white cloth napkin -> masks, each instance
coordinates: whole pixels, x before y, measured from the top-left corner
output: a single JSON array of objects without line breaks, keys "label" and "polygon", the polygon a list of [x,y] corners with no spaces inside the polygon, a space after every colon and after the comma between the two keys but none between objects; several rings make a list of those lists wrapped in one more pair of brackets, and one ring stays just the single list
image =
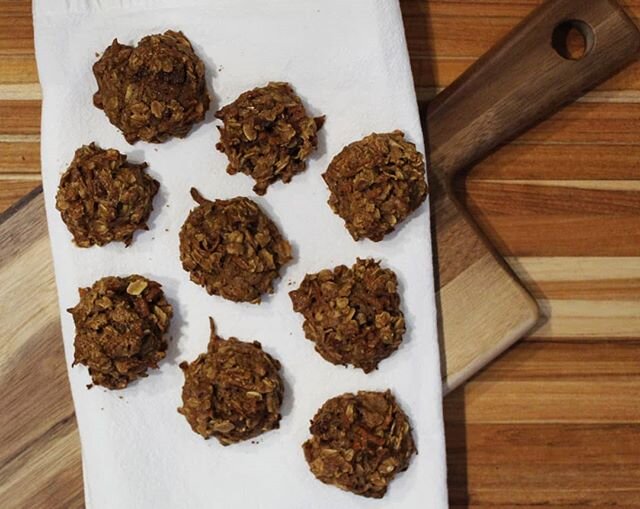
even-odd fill
[{"label": "white cloth napkin", "polygon": [[[352,241],[341,221],[327,206],[328,191],[320,175],[343,146],[372,132],[400,129],[423,150],[423,140],[398,1],[392,0],[34,0],[36,53],[43,98],[41,155],[45,197],[58,288],[67,364],[73,361],[74,324],[66,309],[78,303],[78,288],[89,286],[101,276],[139,273],[160,282],[175,308],[169,353],[159,369],[124,390],[86,389],[90,379],[85,367],[68,368],[80,432],[87,507],[115,509],[167,508],[272,509],[447,508],[446,469],[428,208],[426,203],[395,233],[380,243]],[[116,36],[121,43],[134,44],[144,35],[182,29],[206,65],[215,100],[205,122],[184,138],[159,145],[138,143],[131,147],[91,102],[96,84],[90,67]],[[323,361],[303,334],[301,316],[293,312],[288,294],[307,273],[354,262],[357,257],[375,257],[399,276],[408,330],[401,348],[370,375]],[[246,195],[257,201],[273,218],[294,247],[295,260],[286,267],[273,295],[259,305],[233,303],[208,294],[190,281],[179,260],[178,231],[194,203],[188,193],[193,185],[209,199]],[[392,389],[411,419],[419,452],[406,472],[397,477],[383,500],[366,499],[318,482],[307,468],[300,446],[308,436],[309,421],[326,399],[347,391]],[[220,336],[262,341],[263,347],[281,361],[287,385],[281,429],[264,434],[256,441],[226,447],[195,434],[176,409],[181,403],[182,372],[177,365],[205,351],[209,336],[208,316],[215,318]],[[327,121],[320,134],[320,145],[307,170],[288,184],[274,184],[263,198],[254,196],[250,177],[226,174],[226,157],[214,149],[218,136],[212,113],[242,92],[270,81],[290,81],[312,114],[326,114]],[[120,243],[86,249],[76,248],[53,203],[60,177],[79,146],[94,141],[104,148],[115,147],[135,161],[148,161],[150,174],[161,183],[148,231],[136,234],[129,249]]]}]

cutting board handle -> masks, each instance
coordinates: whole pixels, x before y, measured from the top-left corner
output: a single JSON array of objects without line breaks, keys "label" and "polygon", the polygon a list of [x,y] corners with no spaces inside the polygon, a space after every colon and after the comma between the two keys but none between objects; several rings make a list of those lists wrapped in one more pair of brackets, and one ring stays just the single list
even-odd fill
[{"label": "cutting board handle", "polygon": [[[450,180],[455,174],[477,162],[498,146],[511,139],[614,74],[637,56],[640,45],[640,31],[615,0],[548,0],[534,11],[497,45],[481,58],[429,105],[426,118],[426,136],[429,149],[431,166]],[[573,59],[563,50],[564,36],[568,27],[578,30],[584,38],[586,48],[582,59]]]}]

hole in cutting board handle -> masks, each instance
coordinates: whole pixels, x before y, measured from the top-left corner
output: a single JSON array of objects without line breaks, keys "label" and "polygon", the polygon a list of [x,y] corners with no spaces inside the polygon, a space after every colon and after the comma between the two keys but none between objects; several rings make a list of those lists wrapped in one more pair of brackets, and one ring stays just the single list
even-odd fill
[{"label": "hole in cutting board handle", "polygon": [[588,55],[593,48],[595,39],[594,32],[590,25],[580,20],[570,20],[560,23],[554,30],[552,36],[552,46],[557,53],[566,60],[579,60]]}]

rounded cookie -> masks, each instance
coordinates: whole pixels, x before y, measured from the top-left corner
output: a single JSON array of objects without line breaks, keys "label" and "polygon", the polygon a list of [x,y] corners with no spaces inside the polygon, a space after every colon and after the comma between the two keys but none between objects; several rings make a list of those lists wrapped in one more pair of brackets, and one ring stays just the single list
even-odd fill
[{"label": "rounded cookie", "polygon": [[279,427],[280,411],[285,387],[279,374],[280,363],[267,353],[263,351],[259,342],[244,342],[232,337],[226,340],[215,335],[215,324],[211,319],[211,336],[207,352],[200,355],[191,363],[184,362],[180,364],[185,377],[182,393],[183,406],[178,410],[187,420],[194,431],[207,439],[213,436],[224,446],[255,437],[265,432]]},{"label": "rounded cookie", "polygon": [[139,275],[132,275],[127,277],[108,276],[97,281],[91,287],[79,289],[80,301],[75,307],[67,310],[72,314],[76,329],[73,365],[80,364],[87,366],[93,383],[111,389],[121,389],[140,377],[146,377],[148,368],[158,368],[158,362],[165,357],[168,345],[163,335],[168,331],[173,312],[163,293],[160,284]]},{"label": "rounded cookie", "polygon": [[416,450],[408,418],[389,391],[383,392],[360,391],[356,394],[349,393],[329,399],[318,411],[311,422],[310,431],[312,436],[303,445],[304,455],[312,473],[321,481],[365,497],[382,498],[385,494],[389,484],[399,472],[406,470]]},{"label": "rounded cookie", "polygon": [[403,314],[400,308],[400,297],[397,291],[397,279],[393,270],[381,268],[379,263],[371,259],[358,259],[351,269],[343,265],[314,274],[307,274],[298,289],[290,292],[294,310],[305,317],[303,327],[306,337],[315,343],[315,349],[327,360],[335,364],[350,364],[368,373],[374,370],[382,360],[390,356],[399,346],[406,328]]},{"label": "rounded cookie", "polygon": [[203,121],[211,101],[206,86],[205,68],[203,62],[195,53],[189,41],[182,32],[169,30],[164,33],[146,36],[134,47],[120,44],[116,38],[92,68],[99,88],[93,99],[94,105],[103,110],[111,123],[120,129],[128,142],[133,143],[139,140],[161,143],[173,136],[181,138],[186,136],[194,124]]},{"label": "rounded cookie", "polygon": [[306,167],[306,160],[317,147],[317,132],[324,123],[324,117],[313,118],[307,115],[304,105],[288,83],[270,82],[268,85],[245,92],[234,101],[217,112],[215,116],[223,121],[223,126],[218,128],[220,132],[220,139],[215,148],[226,154],[229,160],[227,172],[232,175],[241,172],[252,177],[256,182],[253,191],[260,195],[265,194],[269,185],[278,180],[288,183],[294,175],[303,171]]},{"label": "rounded cookie", "polygon": [[73,161],[61,178],[56,198],[56,207],[61,213],[62,219],[73,236],[75,242],[79,247],[102,246],[113,241],[123,242],[128,246],[132,241],[134,232],[139,229],[148,230],[147,221],[153,208],[152,203],[160,184],[146,173],[147,163],[135,164],[128,162],[126,156],[114,149],[102,149],[92,143],[76,150]]},{"label": "rounded cookie", "polygon": [[397,130],[390,133],[379,134],[374,133],[345,147],[339,154],[334,157],[323,177],[331,193],[328,203],[334,212],[344,220],[346,227],[355,241],[365,238],[375,241],[380,241],[424,202],[428,193],[428,186],[426,181],[424,157],[416,150],[415,145],[405,140],[402,132]]},{"label": "rounded cookie", "polygon": [[206,288],[207,292],[237,302],[259,303],[263,294],[273,292],[273,281],[278,278],[280,268],[292,259],[290,244],[284,239],[277,227],[255,202],[245,197],[238,197],[227,200],[209,201],[202,197],[195,188],[190,193],[199,206],[191,211],[180,231],[180,255],[183,267],[189,273],[192,281]]}]

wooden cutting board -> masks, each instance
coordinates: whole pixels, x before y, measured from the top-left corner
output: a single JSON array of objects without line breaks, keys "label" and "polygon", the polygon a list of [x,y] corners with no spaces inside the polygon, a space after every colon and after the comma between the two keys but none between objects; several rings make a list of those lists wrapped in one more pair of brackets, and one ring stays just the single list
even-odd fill
[{"label": "wooden cutting board", "polygon": [[[496,146],[559,107],[563,103],[610,75],[634,55],[639,43],[637,31],[616,6],[606,0],[588,2],[555,0],[541,7],[491,53],[474,66],[432,104],[427,113],[427,138],[431,154],[432,206],[444,382],[447,390],[461,383],[514,342],[534,324],[538,316],[535,303],[493,251],[458,204],[450,188],[453,176],[485,155]],[[80,469],[79,445],[67,380],[58,321],[58,312],[41,191],[36,190],[0,217],[0,335],[1,341],[0,436],[0,499],[2,507],[81,507],[83,502]],[[561,19],[587,19],[600,43],[581,62],[559,60],[546,39]],[[544,79],[523,80],[523,69],[545,69]]]},{"label": "wooden cutting board", "polygon": [[536,9],[509,34],[431,102],[426,113],[425,134],[430,157],[434,240],[441,333],[444,391],[454,388],[512,344],[534,324],[539,315],[533,300],[516,280],[510,270],[481,234],[452,191],[454,178],[500,146],[609,77],[637,56],[640,45],[640,31],[614,0],[549,0]]}]

